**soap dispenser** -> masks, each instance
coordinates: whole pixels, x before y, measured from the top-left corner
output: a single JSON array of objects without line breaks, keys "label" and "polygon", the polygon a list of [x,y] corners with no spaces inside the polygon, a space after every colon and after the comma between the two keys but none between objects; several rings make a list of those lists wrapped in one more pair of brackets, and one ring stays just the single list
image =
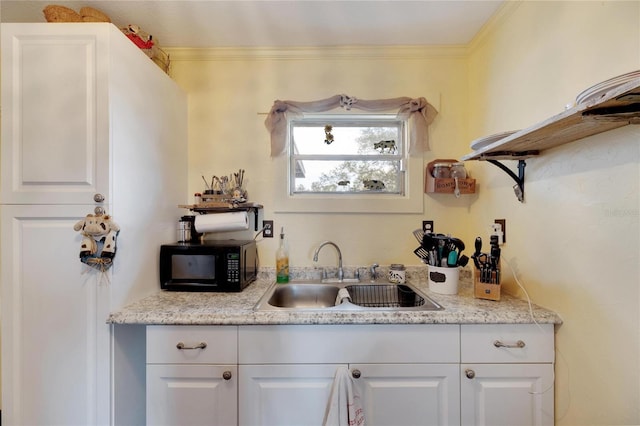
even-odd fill
[{"label": "soap dispenser", "polygon": [[289,280],[289,257],[284,236],[284,228],[282,227],[281,229],[279,246],[276,253],[276,283],[287,283]]}]

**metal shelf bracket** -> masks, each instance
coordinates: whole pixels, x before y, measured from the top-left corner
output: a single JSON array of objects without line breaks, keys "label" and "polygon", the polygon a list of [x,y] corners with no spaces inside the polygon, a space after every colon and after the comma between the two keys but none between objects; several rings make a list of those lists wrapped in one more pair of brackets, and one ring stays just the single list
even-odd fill
[{"label": "metal shelf bracket", "polygon": [[487,159],[488,162],[498,167],[509,175],[517,184],[513,186],[514,192],[518,200],[522,203],[524,202],[524,193],[525,173],[526,161],[523,159],[518,160],[518,176],[511,170],[506,166],[497,160]]}]

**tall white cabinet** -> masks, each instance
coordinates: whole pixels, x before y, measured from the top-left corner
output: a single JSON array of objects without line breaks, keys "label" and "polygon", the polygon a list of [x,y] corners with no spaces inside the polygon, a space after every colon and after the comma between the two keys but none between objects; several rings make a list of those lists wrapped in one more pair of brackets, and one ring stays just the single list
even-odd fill
[{"label": "tall white cabinet", "polygon": [[[111,328],[105,322],[110,311],[158,290],[158,245],[175,240],[175,224],[181,213],[177,206],[187,201],[187,110],[185,93],[112,24],[77,24],[1,24],[1,79],[2,133],[0,163],[0,264],[2,329],[2,421],[9,425],[106,425],[114,422],[114,341]],[[104,274],[79,262],[81,236],[72,226],[98,207],[102,207],[121,228],[117,241],[117,253],[112,267]]]}]

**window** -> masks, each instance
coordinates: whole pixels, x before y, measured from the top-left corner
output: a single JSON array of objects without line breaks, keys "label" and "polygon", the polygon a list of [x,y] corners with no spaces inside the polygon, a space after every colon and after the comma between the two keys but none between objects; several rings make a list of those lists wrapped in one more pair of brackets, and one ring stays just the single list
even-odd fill
[{"label": "window", "polygon": [[406,158],[405,134],[406,123],[395,116],[365,115],[341,115],[327,116],[314,115],[290,121],[290,180],[289,184],[290,194],[294,196],[305,194],[332,194],[344,196],[362,194],[389,194],[404,195],[406,186],[405,178]]},{"label": "window", "polygon": [[399,118],[396,114],[308,114],[290,119],[288,123],[288,154],[276,159],[278,163],[277,172],[283,178],[277,182],[286,182],[284,191],[278,190],[276,212],[307,212],[422,213],[422,156],[412,157],[408,154],[408,120]]}]

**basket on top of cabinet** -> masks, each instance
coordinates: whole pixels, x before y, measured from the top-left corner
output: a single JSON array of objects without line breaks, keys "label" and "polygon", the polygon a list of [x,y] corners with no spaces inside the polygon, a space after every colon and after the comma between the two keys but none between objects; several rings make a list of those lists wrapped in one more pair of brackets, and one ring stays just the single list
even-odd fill
[{"label": "basket on top of cabinet", "polygon": [[[437,173],[439,167],[449,168],[454,164],[460,161],[453,159],[437,159],[428,163],[426,172],[424,192],[427,193],[433,193],[456,194],[456,179],[453,177],[438,177],[442,175]],[[457,178],[457,188],[460,194],[474,194],[476,191],[476,180],[471,178],[466,177],[464,178]],[[450,176],[446,172],[444,176]],[[436,173],[433,172],[435,168]]]}]

